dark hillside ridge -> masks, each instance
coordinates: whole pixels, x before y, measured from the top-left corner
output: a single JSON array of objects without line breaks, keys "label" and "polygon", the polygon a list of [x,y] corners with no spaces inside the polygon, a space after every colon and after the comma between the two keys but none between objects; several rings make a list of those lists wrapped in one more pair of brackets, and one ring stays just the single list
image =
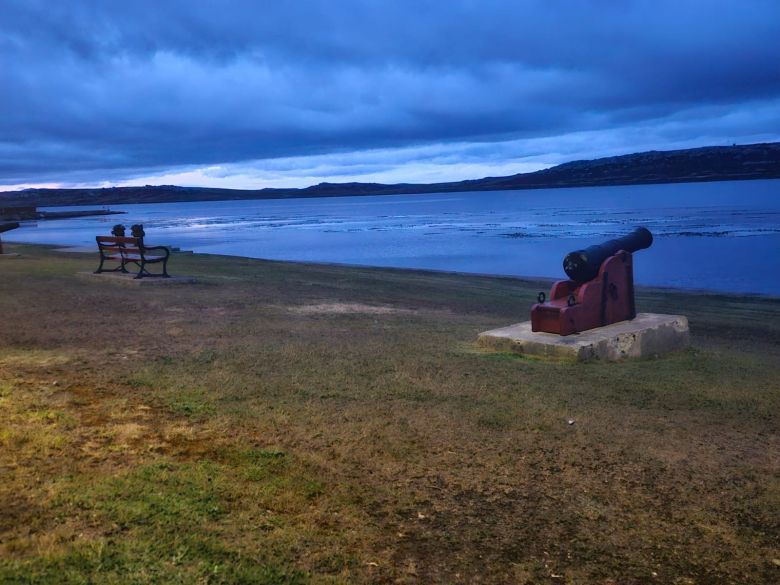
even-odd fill
[{"label": "dark hillside ridge", "polygon": [[276,189],[244,190],[170,186],[149,186],[84,189],[32,189],[10,192],[0,192],[0,207],[24,206],[97,205],[222,200],[303,198],[310,197],[350,196],[531,189],[737,180],[768,179],[780,178],[780,142],[738,146],[707,147],[672,151],[654,151],[590,160],[573,161],[537,172],[454,182],[426,184],[324,183],[300,189]]}]

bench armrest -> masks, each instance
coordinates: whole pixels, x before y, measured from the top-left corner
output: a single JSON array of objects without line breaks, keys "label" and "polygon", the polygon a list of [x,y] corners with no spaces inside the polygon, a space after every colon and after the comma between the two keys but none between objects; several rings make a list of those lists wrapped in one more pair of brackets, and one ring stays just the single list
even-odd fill
[{"label": "bench armrest", "polygon": [[162,250],[166,251],[165,252],[165,257],[169,256],[170,252],[168,248],[164,246],[143,246],[143,252],[145,253],[149,251]]}]

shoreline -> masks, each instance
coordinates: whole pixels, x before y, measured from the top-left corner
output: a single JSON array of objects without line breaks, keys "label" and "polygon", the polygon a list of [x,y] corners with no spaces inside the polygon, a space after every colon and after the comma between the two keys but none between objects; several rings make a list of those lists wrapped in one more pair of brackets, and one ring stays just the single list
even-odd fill
[{"label": "shoreline", "polygon": [[90,209],[88,210],[64,211],[43,211],[39,210],[31,211],[25,211],[14,213],[7,213],[0,216],[0,221],[17,221],[21,222],[32,221],[40,221],[100,216],[125,214],[128,212],[105,209]]},{"label": "shoreline", "polygon": [[[413,268],[330,262],[283,260],[267,258],[258,258],[238,255],[222,254],[177,249],[167,246],[173,254],[188,254],[205,257],[209,256],[280,264],[284,265],[326,267],[408,273],[412,273],[462,277],[471,277],[513,281],[526,284],[537,284],[549,287],[558,280],[565,280],[564,276],[552,277],[529,275],[511,275],[422,268]],[[635,284],[636,291],[644,293],[701,295],[713,298],[749,298],[759,300],[780,300],[780,293],[774,295],[766,293],[729,291],[707,289]],[[74,254],[97,254],[97,250],[80,246],[70,246],[63,244],[33,243],[4,240],[5,246],[30,246],[48,248],[55,252]]]}]

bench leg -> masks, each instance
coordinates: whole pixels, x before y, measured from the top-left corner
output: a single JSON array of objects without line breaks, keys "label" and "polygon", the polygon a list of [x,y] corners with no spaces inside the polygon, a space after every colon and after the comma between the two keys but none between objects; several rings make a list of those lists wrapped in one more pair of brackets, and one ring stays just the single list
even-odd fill
[{"label": "bench leg", "polygon": [[158,274],[154,274],[148,271],[145,267],[146,265],[146,261],[141,261],[139,265],[140,266],[139,271],[134,278],[139,279],[146,277],[159,277],[170,278],[170,276],[167,272],[167,258],[163,262],[162,273]]},{"label": "bench leg", "polygon": [[128,272],[124,269],[124,265],[111,269],[104,269],[104,265],[106,258],[101,257],[99,267],[93,273],[98,274],[105,272],[119,272],[117,271]]},{"label": "bench leg", "polygon": [[[107,272],[117,272],[128,273],[127,269],[125,268],[126,262],[123,258],[113,258],[109,256],[105,256],[101,250],[100,252],[100,260],[98,268],[93,272],[96,274]],[[106,260],[114,261],[119,263],[115,268],[109,269],[104,268]]]},{"label": "bench leg", "polygon": [[123,260],[122,267],[122,272],[126,274],[133,274],[133,270],[128,270],[127,267],[128,265],[135,264],[137,267],[139,264],[139,262],[135,260]]}]

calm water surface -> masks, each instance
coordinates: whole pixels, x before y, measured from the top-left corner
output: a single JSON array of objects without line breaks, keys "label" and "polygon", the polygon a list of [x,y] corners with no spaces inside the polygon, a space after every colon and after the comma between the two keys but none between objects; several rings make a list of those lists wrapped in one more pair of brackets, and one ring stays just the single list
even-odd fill
[{"label": "calm water surface", "polygon": [[565,253],[624,233],[642,224],[656,235],[654,246],[636,254],[635,269],[638,284],[780,295],[780,180],[728,182],[390,196],[124,205],[112,207],[129,213],[122,215],[26,223],[7,240],[94,247],[95,234],[108,234],[113,223],[144,223],[149,243],[169,245],[199,252],[284,260],[326,262],[524,276],[565,277],[560,264]]}]

